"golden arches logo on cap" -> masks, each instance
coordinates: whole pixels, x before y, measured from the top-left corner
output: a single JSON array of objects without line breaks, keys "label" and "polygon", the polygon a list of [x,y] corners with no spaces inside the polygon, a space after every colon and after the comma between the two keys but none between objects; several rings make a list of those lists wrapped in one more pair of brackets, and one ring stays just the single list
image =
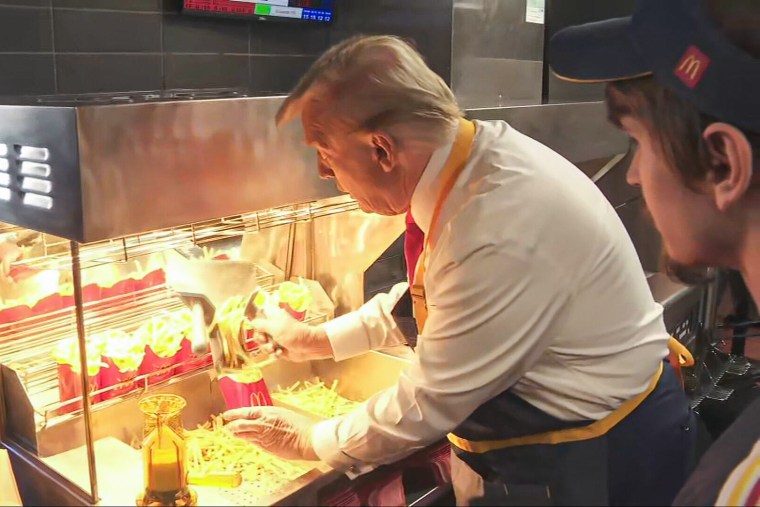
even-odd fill
[{"label": "golden arches logo on cap", "polygon": [[710,58],[696,47],[692,45],[686,51],[679,62],[675,70],[675,75],[688,87],[693,89],[699,84],[711,62]]}]

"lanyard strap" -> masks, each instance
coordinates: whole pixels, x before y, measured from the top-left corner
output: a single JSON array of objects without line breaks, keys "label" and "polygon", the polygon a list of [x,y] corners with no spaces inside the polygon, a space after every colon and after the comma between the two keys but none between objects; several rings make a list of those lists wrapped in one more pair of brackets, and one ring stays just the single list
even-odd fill
[{"label": "lanyard strap", "polygon": [[417,262],[414,279],[410,292],[413,300],[414,312],[418,330],[422,332],[427,316],[427,309],[424,282],[426,258],[427,254],[434,245],[441,211],[446,200],[457,179],[462,172],[470,156],[475,135],[475,123],[464,119],[460,119],[458,131],[450,154],[442,171],[438,181],[442,182],[432,216],[430,227],[425,239],[424,249]]}]

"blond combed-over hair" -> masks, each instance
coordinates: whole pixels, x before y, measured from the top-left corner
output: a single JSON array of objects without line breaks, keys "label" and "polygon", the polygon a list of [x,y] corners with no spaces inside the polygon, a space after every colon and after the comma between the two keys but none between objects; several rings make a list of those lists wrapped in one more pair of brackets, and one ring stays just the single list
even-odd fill
[{"label": "blond combed-over hair", "polygon": [[320,123],[314,127],[326,132],[341,132],[355,130],[372,131],[383,130],[394,136],[411,136],[434,144],[448,141],[462,115],[452,91],[440,77],[428,67],[420,54],[408,43],[396,36],[355,36],[328,49],[309,69],[284,102],[277,115],[278,125],[302,114],[303,106],[311,101],[321,102],[323,114],[316,121]]}]

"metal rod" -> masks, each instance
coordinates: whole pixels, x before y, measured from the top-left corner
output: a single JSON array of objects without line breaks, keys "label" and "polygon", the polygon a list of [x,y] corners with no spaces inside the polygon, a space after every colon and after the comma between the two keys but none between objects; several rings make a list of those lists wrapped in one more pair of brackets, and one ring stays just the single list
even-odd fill
[{"label": "metal rod", "polygon": [[295,252],[296,228],[296,223],[290,223],[288,227],[288,245],[286,251],[285,274],[284,272],[285,281],[290,280],[293,270],[293,264]]},{"label": "metal rod", "polygon": [[[6,441],[8,436],[6,427],[7,423],[7,417],[6,413],[5,402],[0,402],[0,442]],[[7,399],[4,388],[2,379],[3,377],[2,372],[0,372],[0,396],[3,400]]]},{"label": "metal rod", "polygon": [[610,161],[595,174],[591,178],[592,181],[596,183],[603,177],[608,173],[615,167],[617,166],[619,162],[627,156],[627,153],[614,155]]},{"label": "metal rod", "polygon": [[72,261],[72,270],[75,308],[78,342],[81,368],[80,373],[82,392],[83,413],[86,445],[92,501],[96,504],[99,500],[93,435],[93,431],[88,369],[87,364],[86,334],[83,311],[83,300],[79,252],[79,244],[75,241],[70,241]]},{"label": "metal rod", "polygon": [[[316,255],[315,250],[315,219],[311,215],[309,220],[306,224],[306,233],[305,231],[306,238],[305,242],[306,258],[306,268],[305,273],[307,279],[315,279],[315,259]],[[310,213],[311,211],[311,205],[310,207]]]},{"label": "metal rod", "polygon": [[704,298],[701,313],[701,319],[704,329],[710,332],[710,336],[715,328],[720,285],[720,272],[714,268],[709,268],[707,273],[709,280],[706,285]]},{"label": "metal rod", "polygon": [[[200,245],[245,234],[246,230],[253,226],[257,231],[289,224],[294,224],[321,217],[358,209],[358,203],[351,201],[323,204],[309,204],[307,210],[302,206],[291,206],[280,209],[273,209],[246,215],[242,227],[238,219],[229,224],[223,219],[180,227],[165,229],[128,237],[89,244],[81,248],[80,257],[80,269],[84,270],[112,262],[123,262],[136,257],[162,252],[168,249],[181,247],[189,242]],[[68,248],[66,251],[17,261],[21,265],[41,269],[68,270],[72,266]],[[45,244],[48,249],[53,246],[64,245],[64,241]]]},{"label": "metal rod", "polygon": [[630,198],[615,206],[614,209],[616,211],[622,208],[637,202],[643,199],[643,195],[640,194],[638,195]]},{"label": "metal rod", "polygon": [[707,364],[708,355],[713,352],[713,338],[716,324],[715,319],[717,312],[719,293],[719,272],[714,268],[709,268],[707,274],[709,281],[703,285],[703,292],[700,303],[698,318],[699,325],[697,331],[695,343],[695,354],[696,364],[694,370],[695,375],[698,379],[702,378],[703,373],[706,373],[709,380],[710,385],[706,387],[708,391],[716,384],[716,380],[712,374]]}]

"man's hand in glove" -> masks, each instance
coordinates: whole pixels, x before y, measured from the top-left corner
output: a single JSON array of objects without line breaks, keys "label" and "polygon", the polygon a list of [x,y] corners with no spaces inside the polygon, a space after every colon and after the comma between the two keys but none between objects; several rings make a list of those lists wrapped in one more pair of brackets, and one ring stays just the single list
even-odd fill
[{"label": "man's hand in glove", "polygon": [[224,419],[229,422],[226,427],[236,436],[259,446],[268,452],[285,459],[294,460],[309,460],[313,461],[319,459],[314,450],[311,441],[311,431],[313,424],[308,418],[285,409],[274,407],[247,407],[227,411],[223,413]]},{"label": "man's hand in glove", "polygon": [[281,358],[295,362],[300,362],[318,359],[333,358],[333,352],[327,335],[320,326],[313,326],[297,321],[285,310],[275,306],[269,305],[259,311],[259,315],[250,323],[255,331],[254,339],[258,342],[264,352],[273,353],[279,348],[282,352]]}]

